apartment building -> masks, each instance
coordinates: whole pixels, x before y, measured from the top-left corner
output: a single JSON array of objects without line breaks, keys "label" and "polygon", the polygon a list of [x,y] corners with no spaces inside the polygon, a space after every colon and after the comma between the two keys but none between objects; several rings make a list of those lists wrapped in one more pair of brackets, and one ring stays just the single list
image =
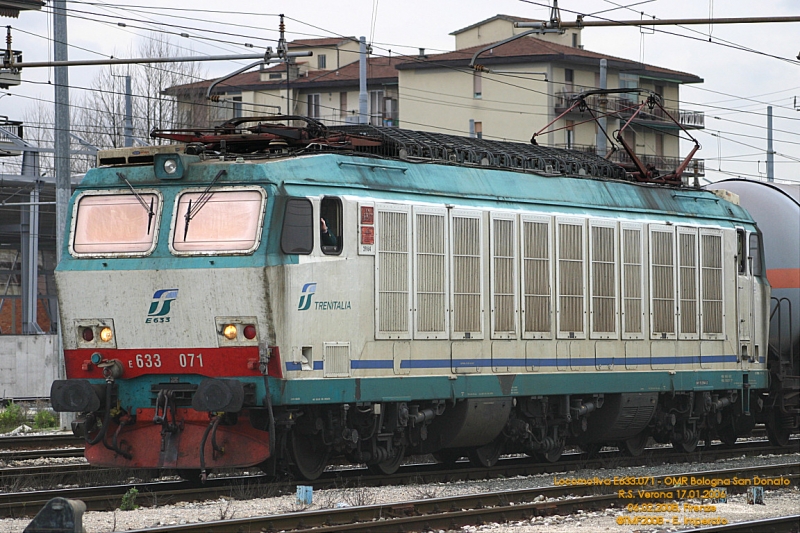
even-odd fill
[{"label": "apartment building", "polygon": [[[599,131],[588,111],[576,109],[564,115],[574,95],[600,86],[600,59],[607,61],[607,87],[632,90],[607,96],[607,130],[611,136],[634,116],[634,105],[643,98],[635,89],[651,91],[663,97],[666,114],[657,108],[647,109],[635,116],[623,135],[645,164],[652,163],[658,168],[672,171],[682,160],[679,144],[680,125],[688,130],[705,127],[703,113],[679,108],[680,85],[704,81],[695,75],[585,50],[581,43],[581,29],[525,37],[492,46],[526,30],[513,25],[530,19],[498,15],[451,33],[455,39],[455,51],[428,55],[422,48],[416,56],[369,56],[367,65],[368,123],[529,143],[532,134],[545,128],[536,141],[543,145],[595,152]],[[164,92],[175,96],[186,125],[210,124],[238,116],[280,114],[305,115],[333,125],[358,121],[359,101],[359,43],[354,37],[298,40],[288,44],[291,51],[310,50],[314,55],[237,76],[214,88],[220,101],[208,104],[203,98],[210,81],[171,88]],[[621,149],[608,157],[620,163],[630,162]],[[470,60],[481,50],[476,60],[481,70],[470,68]],[[592,108],[599,105],[597,96],[586,99]],[[703,176],[703,160],[697,160],[697,171]]]}]

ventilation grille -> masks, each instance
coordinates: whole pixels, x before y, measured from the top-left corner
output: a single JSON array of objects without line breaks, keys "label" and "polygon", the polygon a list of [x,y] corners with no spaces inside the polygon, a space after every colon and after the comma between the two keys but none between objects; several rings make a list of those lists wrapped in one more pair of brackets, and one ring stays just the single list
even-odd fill
[{"label": "ventilation grille", "polygon": [[698,310],[697,299],[697,278],[696,235],[691,233],[679,233],[679,278],[680,334],[693,335],[698,334],[697,327]]},{"label": "ventilation grille", "polygon": [[447,291],[446,282],[446,242],[445,237],[446,227],[444,215],[424,214],[417,214],[415,231],[417,250],[416,292],[417,320],[417,331],[423,333],[446,333],[446,295]]},{"label": "ventilation grille", "polygon": [[479,332],[481,328],[481,303],[480,296],[481,292],[480,219],[453,216],[453,332]]},{"label": "ventilation grille", "polygon": [[642,334],[642,326],[642,234],[642,230],[623,229],[622,233],[623,249],[623,292],[625,317],[624,322],[624,333],[631,334]]},{"label": "ventilation grille", "polygon": [[704,334],[721,334],[723,326],[722,277],[722,235],[707,235],[702,235],[702,265],[701,269],[702,285],[702,329]]},{"label": "ventilation grille", "polygon": [[592,292],[592,317],[593,331],[599,333],[616,333],[616,268],[615,259],[616,253],[613,227],[591,226],[592,254],[591,260],[592,272],[591,284]]},{"label": "ventilation grille", "polygon": [[654,231],[651,233],[652,247],[652,273],[651,286],[653,321],[653,334],[675,334],[675,305],[673,236],[672,232]]},{"label": "ventilation grille", "polygon": [[559,332],[572,333],[584,332],[583,320],[584,306],[583,271],[583,226],[574,224],[559,224],[558,228],[559,248],[558,264],[559,268]]},{"label": "ventilation grille", "polygon": [[516,334],[516,329],[514,264],[515,260],[514,239],[514,221],[503,219],[492,219],[493,229],[493,267],[494,323],[494,332]]},{"label": "ventilation grille", "polygon": [[378,332],[386,334],[409,332],[409,290],[408,281],[409,271],[408,212],[379,211],[378,240]]},{"label": "ventilation grille", "polygon": [[324,343],[323,366],[323,377],[348,377],[350,374],[350,343],[340,343],[336,342],[334,343]]},{"label": "ventilation grille", "polygon": [[524,283],[525,291],[524,297],[525,313],[524,332],[551,332],[551,298],[550,273],[549,224],[542,222],[523,222]]}]

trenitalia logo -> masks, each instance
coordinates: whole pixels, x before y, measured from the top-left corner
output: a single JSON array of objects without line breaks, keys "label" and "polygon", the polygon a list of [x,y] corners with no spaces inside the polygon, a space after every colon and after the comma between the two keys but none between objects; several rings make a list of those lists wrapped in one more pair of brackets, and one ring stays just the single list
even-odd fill
[{"label": "trenitalia logo", "polygon": [[307,283],[302,287],[301,294],[298,306],[298,311],[303,311],[308,310],[311,306],[313,296],[316,290],[316,282]]},{"label": "trenitalia logo", "polygon": [[153,300],[149,308],[148,317],[161,317],[170,313],[170,303],[178,298],[178,289],[162,289],[156,291],[153,296]]}]

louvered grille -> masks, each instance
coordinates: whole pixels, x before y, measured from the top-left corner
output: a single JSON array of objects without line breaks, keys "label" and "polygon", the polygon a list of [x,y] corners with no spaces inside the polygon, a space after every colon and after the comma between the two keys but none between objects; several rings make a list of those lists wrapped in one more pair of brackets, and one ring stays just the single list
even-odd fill
[{"label": "louvered grille", "polygon": [[515,333],[516,329],[514,276],[514,220],[493,219],[493,283],[494,305],[494,328],[496,332]]},{"label": "louvered grille", "polygon": [[559,272],[559,283],[558,281],[560,311],[559,332],[583,332],[584,295],[583,278],[583,225],[559,224],[559,256],[558,260]]},{"label": "louvered grille", "polygon": [[480,244],[481,240],[480,231],[480,220],[476,218],[461,217],[453,216],[453,328],[455,332],[477,332],[481,330],[480,318],[481,314],[480,288]]},{"label": "louvered grille", "polygon": [[548,223],[532,222],[523,222],[524,249],[525,311],[525,332],[551,332],[551,298],[550,275],[550,257],[548,233],[549,227]]},{"label": "louvered grille", "polygon": [[722,235],[712,235],[706,234],[701,236],[702,252],[701,281],[702,299],[702,327],[703,333],[712,334],[722,334],[723,322],[722,279]]},{"label": "louvered grille", "polygon": [[642,230],[623,229],[623,292],[625,317],[624,324],[624,332],[630,334],[642,334],[642,249],[641,244]]},{"label": "louvered grille", "polygon": [[599,333],[616,333],[616,285],[615,281],[616,273],[614,227],[591,226],[592,250],[592,274],[591,285],[592,291],[593,331]]},{"label": "louvered grille", "polygon": [[698,309],[697,302],[697,278],[696,235],[688,233],[679,233],[679,256],[680,332],[684,334],[693,335],[698,333],[697,328]]},{"label": "louvered grille", "polygon": [[444,215],[424,214],[416,214],[417,271],[416,275],[417,331],[428,333],[444,333],[445,329],[446,305],[446,272],[445,219]]},{"label": "louvered grille", "polygon": [[323,373],[324,377],[346,377],[350,375],[350,347],[349,343],[324,343],[323,364]]},{"label": "louvered grille", "polygon": [[379,211],[378,238],[378,332],[386,333],[408,332],[409,328],[408,318],[409,314],[409,288],[408,284],[409,266],[408,214],[404,212]]},{"label": "louvered grille", "polygon": [[651,286],[653,322],[653,333],[659,334],[663,333],[670,334],[675,333],[675,307],[673,234],[661,231],[653,231],[651,235],[652,245],[652,269]]}]

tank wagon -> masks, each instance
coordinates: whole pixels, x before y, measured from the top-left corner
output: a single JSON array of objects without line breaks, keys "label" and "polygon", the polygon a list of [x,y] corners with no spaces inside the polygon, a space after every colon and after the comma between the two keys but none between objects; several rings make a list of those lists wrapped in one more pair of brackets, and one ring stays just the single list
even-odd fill
[{"label": "tank wagon", "polygon": [[649,436],[688,452],[712,434],[729,443],[767,417],[770,403],[767,353],[770,291],[762,261],[761,235],[747,211],[709,191],[680,186],[634,182],[624,169],[592,155],[537,146],[367,126],[347,126],[333,131],[308,118],[303,128],[282,125],[298,117],[237,119],[217,129],[161,132],[182,144],[101,153],[99,168],[89,171],[72,198],[63,258],[56,271],[68,379],[54,383],[51,397],[55,410],[80,413],[75,429],[86,437],[86,457],[93,465],[177,469],[189,478],[210,469],[259,465],[271,473],[291,468],[299,478],[316,479],[333,456],[368,465],[373,472],[393,473],[407,454],[433,453],[444,462],[467,456],[477,464],[492,465],[502,452],[522,452],[556,461],[568,442],[590,449],[609,444],[638,455]]},{"label": "tank wagon", "polygon": [[709,189],[722,188],[737,195],[740,203],[752,215],[763,234],[766,272],[772,291],[770,317],[769,365],[771,373],[770,387],[772,404],[769,409],[770,416],[774,419],[769,425],[769,437],[774,443],[787,444],[790,433],[797,432],[800,415],[800,185],[762,182],[737,179],[730,179],[708,186]]}]

